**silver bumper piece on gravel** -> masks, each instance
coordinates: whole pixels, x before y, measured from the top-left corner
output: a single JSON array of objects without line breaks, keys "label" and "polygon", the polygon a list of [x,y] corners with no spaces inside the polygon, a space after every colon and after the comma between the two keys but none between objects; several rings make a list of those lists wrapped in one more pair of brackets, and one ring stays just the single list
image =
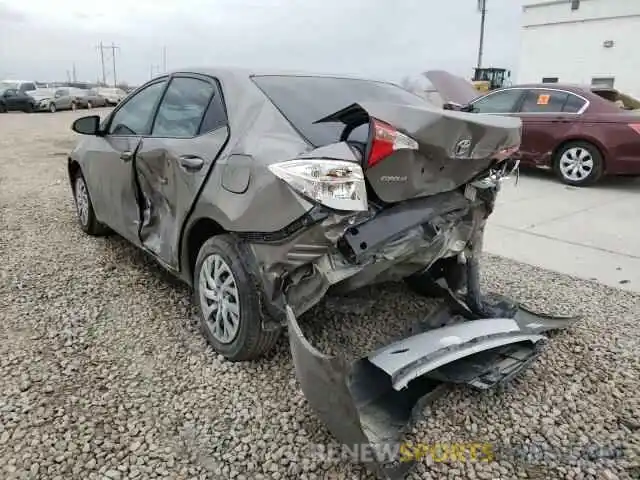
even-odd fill
[{"label": "silver bumper piece on gravel", "polygon": [[507,382],[531,363],[540,353],[547,340],[542,332],[568,327],[573,319],[537,315],[520,307],[511,318],[491,318],[469,319],[457,313],[454,307],[445,306],[410,327],[406,335],[360,359],[350,362],[341,357],[325,355],[314,347],[304,335],[291,308],[287,307],[287,315],[290,345],[297,378],[310,405],[339,442],[359,452],[369,449],[367,467],[383,478],[402,478],[411,467],[414,461],[400,461],[399,457],[391,458],[388,453],[398,451],[384,447],[399,445],[403,434],[426,404],[445,391],[447,385],[464,383],[478,389],[486,389]]}]

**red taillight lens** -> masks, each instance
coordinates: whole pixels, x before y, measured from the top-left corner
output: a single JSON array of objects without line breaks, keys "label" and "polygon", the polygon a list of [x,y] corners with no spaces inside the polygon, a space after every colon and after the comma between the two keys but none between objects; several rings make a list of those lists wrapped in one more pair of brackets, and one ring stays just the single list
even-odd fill
[{"label": "red taillight lens", "polygon": [[374,119],[372,120],[373,136],[371,146],[367,160],[367,166],[372,167],[396,151],[404,149],[418,150],[418,143],[410,137],[400,132],[394,127],[386,123]]},{"label": "red taillight lens", "polygon": [[629,124],[627,125],[637,133],[640,134],[640,123],[634,123],[633,124]]}]

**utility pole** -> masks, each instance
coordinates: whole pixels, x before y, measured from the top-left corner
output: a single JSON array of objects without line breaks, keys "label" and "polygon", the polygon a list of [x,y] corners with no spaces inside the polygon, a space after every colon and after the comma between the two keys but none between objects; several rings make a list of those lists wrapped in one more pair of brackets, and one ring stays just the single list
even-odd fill
[{"label": "utility pole", "polygon": [[73,63],[72,68],[72,74],[73,82],[77,82],[76,69],[75,63]]},{"label": "utility pole", "polygon": [[99,47],[101,63],[102,71],[102,81],[105,86],[106,86],[106,74],[104,58],[104,47],[102,42],[100,42]]},{"label": "utility pole", "polygon": [[486,15],[486,0],[478,0],[478,9],[481,14],[481,19],[480,36],[478,52],[477,65],[477,69],[481,68],[482,64],[483,51],[484,39],[485,23]]},{"label": "utility pole", "polygon": [[115,88],[117,82],[116,59],[116,50],[119,50],[119,47],[112,42],[112,46],[105,46],[101,41],[98,47],[100,51],[101,62],[102,68],[102,80],[104,85],[106,86],[106,70],[105,65],[104,50],[111,50],[112,65],[113,71],[113,83]]},{"label": "utility pole", "polygon": [[112,42],[111,48],[112,52],[113,74],[113,84],[114,88],[115,88],[117,84],[116,63],[116,52],[119,48]]},{"label": "utility pole", "polygon": [[162,55],[163,67],[163,71],[165,74],[167,70],[166,59],[166,46],[163,46]]}]

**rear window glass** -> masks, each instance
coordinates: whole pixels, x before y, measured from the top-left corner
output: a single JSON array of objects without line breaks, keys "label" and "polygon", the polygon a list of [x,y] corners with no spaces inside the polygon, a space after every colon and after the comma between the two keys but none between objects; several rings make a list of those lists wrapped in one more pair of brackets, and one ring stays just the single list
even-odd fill
[{"label": "rear window glass", "polygon": [[[337,121],[318,124],[314,122],[354,103],[363,101],[380,102],[420,106],[429,105],[425,100],[397,86],[381,82],[342,78],[303,76],[254,76],[254,81],[258,86],[293,125],[311,144],[317,147],[338,142],[345,125]],[[368,128],[357,128],[350,136],[350,140],[364,143],[367,139]]]}]

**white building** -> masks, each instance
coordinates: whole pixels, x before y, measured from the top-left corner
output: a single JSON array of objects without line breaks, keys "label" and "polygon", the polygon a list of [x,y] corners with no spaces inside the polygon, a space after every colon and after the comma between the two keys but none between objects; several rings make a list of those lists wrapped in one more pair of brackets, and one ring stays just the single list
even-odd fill
[{"label": "white building", "polygon": [[640,0],[523,0],[523,17],[520,62],[516,81],[520,83],[537,82],[550,82],[594,84],[611,86],[640,99]]}]

